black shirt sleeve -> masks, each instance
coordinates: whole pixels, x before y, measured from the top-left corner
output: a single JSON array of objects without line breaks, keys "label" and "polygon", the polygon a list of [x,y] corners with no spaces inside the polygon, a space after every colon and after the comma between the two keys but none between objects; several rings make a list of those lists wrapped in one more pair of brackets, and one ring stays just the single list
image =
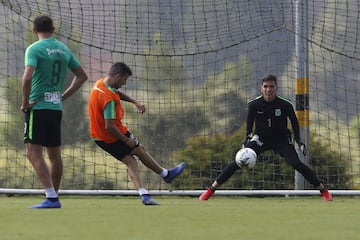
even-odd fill
[{"label": "black shirt sleeve", "polygon": [[295,140],[298,141],[300,140],[300,128],[299,123],[294,110],[291,104],[288,105],[290,105],[289,108],[288,115],[292,128],[292,129],[294,136]]},{"label": "black shirt sleeve", "polygon": [[246,127],[246,136],[248,136],[252,133],[253,129],[254,122],[255,118],[255,111],[256,113],[254,106],[253,108],[253,104],[249,103],[248,106],[247,124]]}]

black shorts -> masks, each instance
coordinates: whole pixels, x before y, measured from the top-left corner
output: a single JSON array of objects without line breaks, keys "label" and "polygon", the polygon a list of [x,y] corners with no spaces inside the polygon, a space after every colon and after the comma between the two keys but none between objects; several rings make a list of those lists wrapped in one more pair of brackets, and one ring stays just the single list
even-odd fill
[{"label": "black shorts", "polygon": [[318,186],[321,182],[314,172],[306,165],[301,161],[290,138],[283,138],[281,139],[268,139],[264,141],[259,141],[263,144],[258,144],[260,143],[255,141],[251,141],[245,146],[253,149],[257,154],[257,156],[263,152],[267,150],[272,150],[277,153],[284,158],[287,163],[291,165],[294,169],[301,173],[313,186]]},{"label": "black shorts", "polygon": [[274,152],[279,153],[282,157],[287,156],[290,151],[291,153],[290,155],[296,154],[294,146],[292,143],[291,138],[281,138],[265,139],[265,140],[260,137],[256,140],[252,139],[246,144],[246,147],[248,147],[254,150],[258,156],[263,152],[269,150],[273,150]]},{"label": "black shorts", "polygon": [[42,110],[32,110],[25,113],[24,139],[24,143],[28,143],[41,145],[47,147],[56,147],[61,145],[61,129],[62,111],[56,110],[49,110],[46,109]]},{"label": "black shorts", "polygon": [[136,146],[132,148],[130,147],[124,142],[120,140],[118,140],[115,142],[111,143],[107,143],[103,141],[95,141],[96,144],[108,153],[114,157],[118,160],[122,160],[125,156],[129,155],[133,150],[135,148],[140,145],[139,141],[137,139],[134,135],[129,132],[125,134],[128,138],[131,138],[135,140],[136,144]]}]

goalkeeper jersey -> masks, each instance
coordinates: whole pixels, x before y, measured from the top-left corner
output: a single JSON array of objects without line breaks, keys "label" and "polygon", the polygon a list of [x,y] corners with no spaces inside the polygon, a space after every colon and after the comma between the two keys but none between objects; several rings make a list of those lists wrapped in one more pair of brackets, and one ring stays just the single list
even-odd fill
[{"label": "goalkeeper jersey", "polygon": [[288,139],[291,133],[288,127],[288,118],[290,121],[295,139],[300,139],[300,132],[299,123],[295,114],[294,109],[290,101],[282,97],[278,96],[271,102],[268,102],[264,100],[263,96],[260,96],[249,102],[248,106],[247,129],[247,135],[252,134],[254,122],[255,126],[254,134],[257,134],[262,140],[275,141],[281,139]]}]

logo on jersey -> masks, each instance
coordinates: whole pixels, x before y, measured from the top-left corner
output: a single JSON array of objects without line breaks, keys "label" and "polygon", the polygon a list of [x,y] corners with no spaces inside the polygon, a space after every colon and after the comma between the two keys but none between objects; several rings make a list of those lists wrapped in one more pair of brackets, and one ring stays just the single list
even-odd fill
[{"label": "logo on jersey", "polygon": [[62,54],[66,54],[66,52],[61,49],[49,49],[47,48],[46,50],[48,55],[56,54],[57,55]]},{"label": "logo on jersey", "polygon": [[281,109],[275,109],[275,115],[276,117],[281,116]]},{"label": "logo on jersey", "polygon": [[44,95],[44,101],[46,102],[50,102],[55,104],[59,104],[61,101],[61,93],[57,91],[58,92],[45,92]]},{"label": "logo on jersey", "polygon": [[104,91],[97,86],[95,86],[94,89],[95,90],[99,91],[103,93],[106,93]]}]

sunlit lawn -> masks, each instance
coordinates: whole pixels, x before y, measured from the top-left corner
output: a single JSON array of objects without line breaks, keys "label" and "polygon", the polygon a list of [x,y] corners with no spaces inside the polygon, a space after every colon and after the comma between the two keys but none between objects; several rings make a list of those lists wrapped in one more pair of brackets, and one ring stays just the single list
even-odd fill
[{"label": "sunlit lawn", "polygon": [[187,197],[164,197],[156,196],[156,200],[162,204],[158,206],[143,206],[139,198],[119,196],[114,197],[66,196],[61,197],[62,209],[28,209],[28,206],[36,204],[43,200],[40,196],[19,196],[12,197],[0,196],[0,240],[22,240],[41,239],[58,240],[82,239],[86,240],[97,239],[101,240],[124,239],[190,240],[209,239],[224,240],[231,239],[302,240],[319,239],[334,240],[345,239],[343,240],[360,239],[360,230],[359,226],[360,218],[360,199],[348,197],[336,197],[333,202],[326,203],[319,197],[293,197],[289,198],[273,197],[262,198],[244,197],[215,197],[205,202],[200,202],[197,198]]}]

